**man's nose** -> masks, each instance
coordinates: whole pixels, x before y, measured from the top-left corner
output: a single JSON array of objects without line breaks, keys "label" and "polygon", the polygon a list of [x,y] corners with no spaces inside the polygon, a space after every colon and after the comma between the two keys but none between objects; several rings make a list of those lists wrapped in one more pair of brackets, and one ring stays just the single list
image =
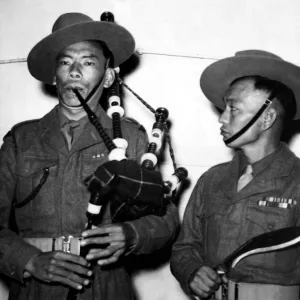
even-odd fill
[{"label": "man's nose", "polygon": [[81,73],[79,65],[77,63],[73,63],[75,64],[72,64],[69,75],[71,79],[81,79],[82,75],[82,73]]},{"label": "man's nose", "polygon": [[228,113],[227,109],[225,109],[220,116],[218,121],[220,122],[218,123],[225,124],[229,122],[229,111]]}]

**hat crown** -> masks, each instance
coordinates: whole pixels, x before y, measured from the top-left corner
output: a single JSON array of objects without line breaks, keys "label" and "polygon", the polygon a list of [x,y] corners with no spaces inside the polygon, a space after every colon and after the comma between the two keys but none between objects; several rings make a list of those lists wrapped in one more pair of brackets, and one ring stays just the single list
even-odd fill
[{"label": "hat crown", "polygon": [[279,60],[283,60],[282,58],[270,52],[265,51],[261,50],[242,50],[244,51],[239,51],[235,53],[235,57],[247,57],[251,58],[252,57],[257,58],[257,57],[273,59]]},{"label": "hat crown", "polygon": [[52,29],[52,33],[56,31],[64,28],[68,26],[74,25],[79,23],[88,22],[93,22],[93,19],[92,19],[88,16],[81,13],[66,13],[62,15],[55,21],[55,22]]}]

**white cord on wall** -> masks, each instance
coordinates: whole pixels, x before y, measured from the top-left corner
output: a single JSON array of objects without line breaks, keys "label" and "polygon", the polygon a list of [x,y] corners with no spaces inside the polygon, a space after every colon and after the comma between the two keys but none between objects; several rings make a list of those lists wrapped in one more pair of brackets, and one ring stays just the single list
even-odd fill
[{"label": "white cord on wall", "polygon": [[[201,59],[206,60],[204,59],[211,60],[219,60],[220,58],[205,57],[200,55],[200,54],[187,53],[179,52],[162,52],[148,51],[142,48],[138,48],[137,47],[136,52],[138,55],[157,55],[166,56],[183,57],[190,58]],[[23,63],[27,61],[27,58],[15,58],[13,59],[8,59],[0,60],[0,64],[22,63]]]},{"label": "white cord on wall", "polygon": [[146,55],[144,54],[154,55],[171,56],[180,57],[193,58],[198,59],[217,60],[222,59],[220,58],[205,57],[199,54],[192,53],[178,52],[161,52],[149,51],[142,48],[137,48],[135,52],[139,55]]},{"label": "white cord on wall", "polygon": [[0,64],[5,64],[16,63],[25,62],[28,60],[25,58],[16,58],[14,59],[10,59],[0,60]]}]

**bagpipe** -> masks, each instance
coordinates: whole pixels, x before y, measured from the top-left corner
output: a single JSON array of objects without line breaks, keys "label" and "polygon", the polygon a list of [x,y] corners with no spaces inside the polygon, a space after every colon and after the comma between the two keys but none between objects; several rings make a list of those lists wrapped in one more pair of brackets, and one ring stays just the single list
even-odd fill
[{"label": "bagpipe", "polygon": [[[107,111],[108,116],[112,119],[113,137],[111,138],[102,126],[96,115],[90,108],[77,89],[72,89],[86,112],[90,122],[94,125],[109,152],[108,161],[102,164],[95,169],[94,173],[85,180],[87,187],[91,194],[86,213],[87,219],[86,230],[90,229],[94,226],[100,224],[105,209],[109,204],[111,219],[113,223],[123,222],[137,219],[147,215],[154,215],[161,216],[165,214],[167,206],[172,200],[176,198],[176,192],[178,185],[186,179],[188,175],[187,170],[182,167],[176,168],[175,159],[167,124],[168,110],[162,107],[155,110],[121,80],[119,74],[119,68],[115,68],[115,79],[108,91],[108,101],[109,107]],[[154,122],[149,140],[147,152],[142,155],[140,163],[126,158],[126,150],[128,146],[128,142],[123,138],[121,124],[121,120],[124,115],[124,110],[121,105],[120,92],[120,85],[124,86],[140,100],[155,116],[156,121]],[[156,168],[158,160],[158,152],[162,147],[164,134],[167,136],[171,157],[173,162],[174,172],[167,181],[163,181],[162,175]],[[114,16],[111,12],[106,12],[101,15],[101,21],[114,22]],[[70,289],[66,300],[77,299],[78,291]],[[87,250],[81,250],[80,255],[85,256]]]},{"label": "bagpipe", "polygon": [[[155,110],[123,82],[119,75],[119,68],[115,68],[115,79],[112,85],[108,90],[108,99],[109,107],[107,111],[108,116],[112,119],[113,137],[111,138],[103,128],[97,117],[90,108],[77,89],[73,90],[86,112],[91,123],[94,125],[98,132],[109,152],[108,161],[96,168],[92,176],[87,181],[87,185],[91,195],[87,210],[88,222],[87,228],[100,223],[101,210],[104,206],[109,205],[111,214],[112,222],[122,222],[140,218],[148,214],[161,215],[165,213],[167,205],[174,199],[178,185],[187,178],[188,174],[187,170],[181,167],[177,168],[168,128],[167,122],[168,114],[168,110],[162,107]],[[124,110],[121,105],[120,92],[120,86],[125,87],[139,99],[155,116],[156,121],[154,122],[149,140],[148,150],[142,157],[140,163],[126,158],[126,151],[128,145],[127,141],[123,138],[121,124],[121,120],[124,115]],[[163,181],[161,173],[157,170],[156,166],[158,161],[158,153],[162,147],[164,134],[167,138],[174,168],[174,172],[167,181]],[[114,22],[114,16],[111,12],[106,12],[101,15],[101,21]]]},{"label": "bagpipe", "polygon": [[[102,126],[96,115],[90,108],[77,89],[72,89],[86,112],[90,122],[94,125],[109,152],[108,161],[102,164],[96,168],[92,176],[85,180],[88,188],[91,194],[86,213],[87,217],[87,224],[85,230],[90,229],[100,224],[105,208],[109,205],[112,223],[116,223],[128,221],[140,218],[147,215],[155,215],[162,216],[166,211],[167,206],[174,197],[179,183],[187,178],[188,172],[184,167],[176,168],[175,160],[167,125],[168,111],[164,108],[159,108],[155,110],[133,91],[120,79],[119,72],[119,68],[115,68],[115,79],[112,85],[108,90],[108,99],[109,107],[107,111],[108,116],[112,119],[113,137],[111,138]],[[124,110],[121,105],[120,92],[120,84],[131,91],[155,116],[156,120],[153,125],[148,147],[147,151],[141,158],[141,163],[126,158],[126,150],[128,146],[128,142],[123,138],[121,124],[121,119],[124,114]],[[162,148],[164,132],[168,137],[168,141],[174,168],[174,173],[168,180],[164,182],[161,174],[156,168],[158,160],[157,152]],[[106,12],[101,15],[101,21],[114,22],[114,16],[111,12]],[[73,300],[77,299],[78,291],[70,289],[66,300]],[[80,250],[80,255],[85,256],[88,250]]]}]

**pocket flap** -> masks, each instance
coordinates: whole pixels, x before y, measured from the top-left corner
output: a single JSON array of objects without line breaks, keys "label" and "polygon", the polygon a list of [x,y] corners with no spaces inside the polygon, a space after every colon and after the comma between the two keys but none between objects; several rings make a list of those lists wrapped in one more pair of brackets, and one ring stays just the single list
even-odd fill
[{"label": "pocket flap", "polygon": [[260,228],[262,233],[269,231],[280,229],[286,227],[293,226],[294,220],[294,210],[284,209],[278,207],[274,207],[260,206],[256,203],[251,202],[248,207],[246,215],[247,220],[251,222]]},{"label": "pocket flap", "polygon": [[50,168],[51,166],[59,164],[58,163],[58,161],[53,159],[54,158],[30,157],[20,157],[17,164],[16,173],[19,176],[25,177],[29,177],[35,174],[40,172],[44,169],[46,168]]}]

